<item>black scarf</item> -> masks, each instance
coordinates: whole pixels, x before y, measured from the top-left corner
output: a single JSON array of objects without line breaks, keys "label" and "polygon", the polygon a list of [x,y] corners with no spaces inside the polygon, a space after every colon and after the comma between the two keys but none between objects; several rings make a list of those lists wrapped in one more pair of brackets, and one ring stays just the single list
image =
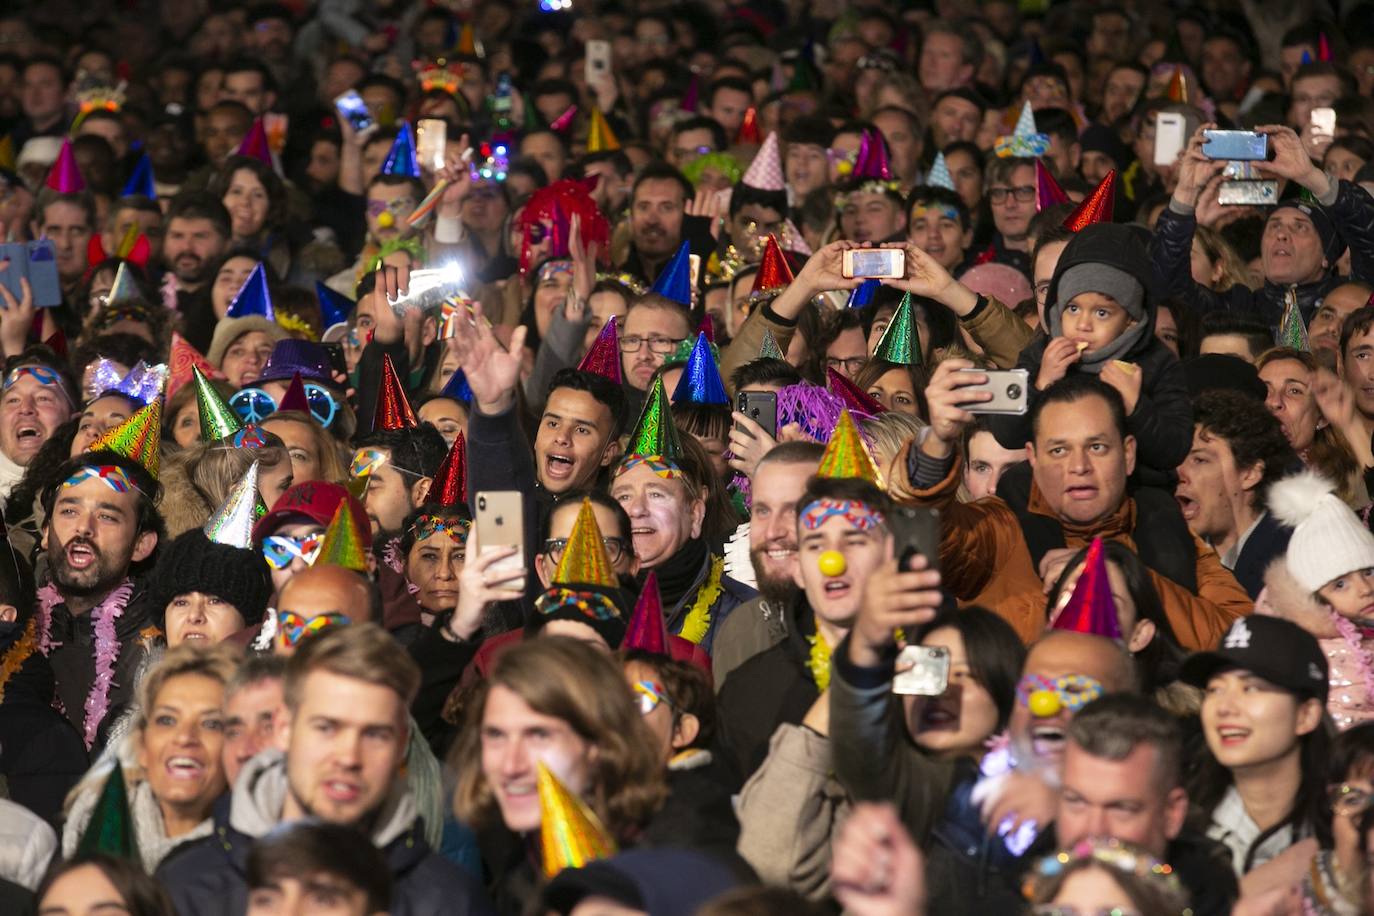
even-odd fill
[{"label": "black scarf", "polygon": [[[703,538],[691,538],[678,551],[653,570],[656,574],[663,608],[670,616],[692,589],[701,573],[707,553],[707,546]],[[641,586],[649,570],[643,570],[638,578]]]}]

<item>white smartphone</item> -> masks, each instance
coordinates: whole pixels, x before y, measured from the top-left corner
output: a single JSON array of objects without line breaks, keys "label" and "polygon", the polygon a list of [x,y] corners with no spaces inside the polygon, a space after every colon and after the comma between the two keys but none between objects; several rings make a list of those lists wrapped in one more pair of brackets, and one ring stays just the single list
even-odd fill
[{"label": "white smartphone", "polygon": [[590,84],[595,82],[601,75],[609,72],[611,68],[611,59],[612,47],[609,41],[593,39],[587,41],[585,47],[584,61],[586,82]]},{"label": "white smartphone", "polygon": [[1186,129],[1185,114],[1174,112],[1156,112],[1156,131],[1153,162],[1157,166],[1170,166],[1176,162],[1186,145]]},{"label": "white smartphone", "polygon": [[1310,121],[1314,134],[1329,137],[1334,137],[1336,125],[1336,113],[1333,107],[1319,107],[1311,110]]},{"label": "white smartphone", "polygon": [[475,520],[480,552],[484,554],[499,548],[512,547],[517,549],[516,554],[491,566],[493,572],[504,572],[509,574],[502,584],[506,588],[523,588],[525,575],[523,512],[523,495],[517,491],[489,491],[476,494],[476,513]]},{"label": "white smartphone", "polygon": [[905,250],[900,248],[870,248],[844,250],[842,257],[842,275],[846,278],[902,278],[905,274]]},{"label": "white smartphone", "polygon": [[417,123],[417,157],[423,168],[436,171],[443,168],[446,148],[447,123],[440,119],[420,119]]}]

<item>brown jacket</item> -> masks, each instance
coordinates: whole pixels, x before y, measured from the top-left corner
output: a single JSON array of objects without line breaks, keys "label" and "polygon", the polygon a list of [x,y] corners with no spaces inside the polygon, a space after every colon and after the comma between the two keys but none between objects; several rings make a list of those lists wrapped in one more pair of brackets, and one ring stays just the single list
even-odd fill
[{"label": "brown jacket", "polygon": [[1020,353],[1034,337],[1035,331],[1012,310],[995,298],[988,297],[988,304],[977,314],[967,319],[960,319],[960,324],[983,350],[985,356],[1001,369],[1010,369],[1016,366]]},{"label": "brown jacket", "polygon": [[764,303],[760,303],[750,314],[740,328],[739,332],[721,354],[720,373],[727,391],[733,398],[734,390],[731,378],[737,368],[756,359],[763,344],[765,330],[771,331],[781,351],[786,354],[796,329],[796,324],[785,325],[769,318]]},{"label": "brown jacket", "polygon": [[[927,490],[914,489],[907,470],[908,451],[914,446],[910,442],[898,454],[889,473],[890,493],[901,501],[940,509],[943,529],[940,558],[945,588],[962,602],[987,606],[1008,620],[1026,643],[1031,641],[1044,629],[1046,601],[1039,575],[1015,514],[1005,501],[992,496],[973,503],[959,503],[956,497],[963,464],[957,459],[944,480]],[[1151,575],[1175,635],[1185,649],[1196,651],[1214,648],[1234,618],[1250,614],[1254,604],[1214,551],[1195,536],[1197,595],[1154,571]],[[1128,498],[1114,514],[1090,526],[1061,525],[1066,547],[1083,548],[1097,536],[1118,541],[1135,550],[1132,534],[1137,523],[1135,502]],[[1036,487],[1032,486],[1028,510],[1039,515],[1054,516]]]}]

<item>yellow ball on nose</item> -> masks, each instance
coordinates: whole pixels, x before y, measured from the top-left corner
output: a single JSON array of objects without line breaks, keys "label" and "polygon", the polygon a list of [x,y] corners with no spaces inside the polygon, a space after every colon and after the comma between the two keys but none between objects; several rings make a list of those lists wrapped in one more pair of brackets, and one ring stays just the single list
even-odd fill
[{"label": "yellow ball on nose", "polygon": [[1062,709],[1062,704],[1057,693],[1050,690],[1038,690],[1031,693],[1028,699],[1028,709],[1035,716],[1039,718],[1049,718],[1057,714]]},{"label": "yellow ball on nose", "polygon": [[377,223],[380,228],[391,228],[395,223],[395,216],[388,210],[381,213],[377,218]]},{"label": "yellow ball on nose", "polygon": [[818,558],[818,568],[822,575],[833,577],[843,576],[847,568],[847,564],[844,554],[834,550],[829,550],[822,553]]}]

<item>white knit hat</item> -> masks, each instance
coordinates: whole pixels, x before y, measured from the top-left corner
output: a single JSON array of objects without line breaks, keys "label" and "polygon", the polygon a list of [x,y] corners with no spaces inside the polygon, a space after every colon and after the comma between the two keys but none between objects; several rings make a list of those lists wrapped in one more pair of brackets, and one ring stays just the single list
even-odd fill
[{"label": "white knit hat", "polygon": [[1270,507],[1279,521],[1294,529],[1285,555],[1290,572],[1304,589],[1313,593],[1337,578],[1355,571],[1374,567],[1374,536],[1358,517],[1335,493],[1335,485],[1315,472],[1306,471],[1283,479],[1271,487],[1268,499]]}]

